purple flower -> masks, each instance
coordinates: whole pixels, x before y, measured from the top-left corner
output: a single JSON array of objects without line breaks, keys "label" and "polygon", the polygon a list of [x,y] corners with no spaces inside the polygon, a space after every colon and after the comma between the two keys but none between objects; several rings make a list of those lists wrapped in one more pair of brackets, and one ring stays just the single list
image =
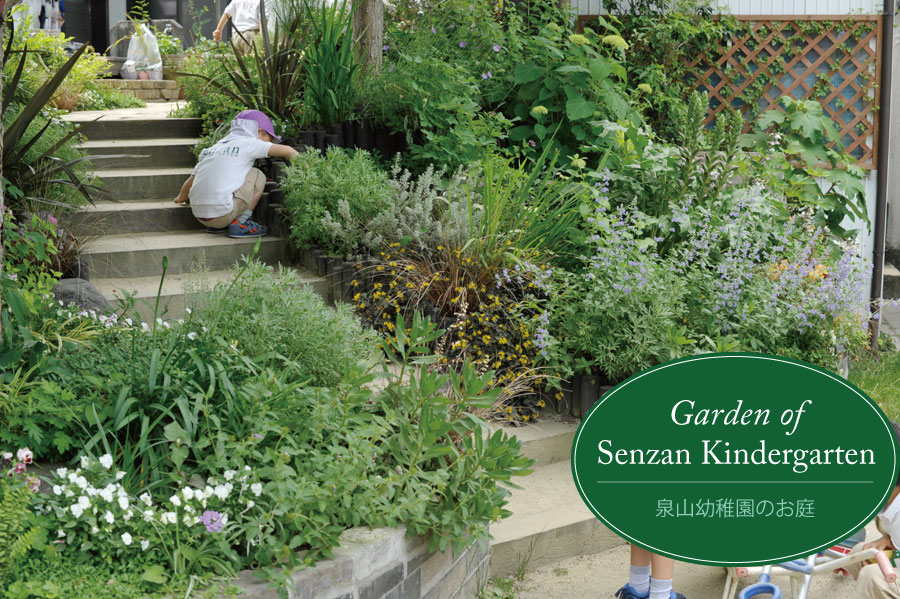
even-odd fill
[{"label": "purple flower", "polygon": [[528,140],[528,144],[533,148],[536,147],[536,142],[533,140]]},{"label": "purple flower", "polygon": [[432,26],[431,29],[432,34],[436,34],[436,31],[434,26]]},{"label": "purple flower", "polygon": [[465,48],[467,44],[467,42],[465,41],[460,41],[459,43],[459,47],[461,48]]},{"label": "purple flower", "polygon": [[487,79],[492,78],[492,73],[489,71],[485,73],[482,73],[482,79]]},{"label": "purple flower", "polygon": [[262,435],[258,433],[254,433],[253,436],[254,438],[259,439],[263,439],[263,435]]},{"label": "purple flower", "polygon": [[382,49],[384,50],[382,51],[388,51],[390,50],[390,46],[388,45],[384,45]]},{"label": "purple flower", "polygon": [[493,47],[493,51],[496,52],[500,52],[500,50],[501,48],[499,44],[494,44]]},{"label": "purple flower", "polygon": [[207,532],[212,533],[221,533],[224,526],[223,515],[217,511],[207,510],[197,519],[205,525]]}]

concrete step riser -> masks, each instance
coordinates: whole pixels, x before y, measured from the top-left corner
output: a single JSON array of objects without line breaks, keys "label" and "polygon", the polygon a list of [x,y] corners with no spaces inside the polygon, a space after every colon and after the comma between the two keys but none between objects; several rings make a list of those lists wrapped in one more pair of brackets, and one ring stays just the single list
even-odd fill
[{"label": "concrete step riser", "polygon": [[189,208],[178,207],[173,204],[171,208],[163,209],[127,210],[112,212],[81,212],[73,214],[65,220],[68,227],[82,235],[92,235],[199,230],[204,229],[193,216]]},{"label": "concrete step riser", "polygon": [[189,175],[175,174],[163,174],[151,176],[101,176],[103,188],[114,200],[125,201],[136,199],[157,198],[175,198]]},{"label": "concrete step riser", "polygon": [[[167,320],[180,318],[184,317],[185,301],[185,297],[183,294],[161,295],[160,300],[159,315]],[[135,307],[146,322],[152,320],[154,312],[155,298],[144,298],[146,299],[136,301]],[[324,280],[320,280],[310,284],[313,290],[323,298],[327,298],[327,282]],[[114,297],[122,297],[122,291],[117,291],[107,298],[115,304]],[[123,286],[123,290],[130,293],[134,291]]]},{"label": "concrete step riser", "polygon": [[101,158],[94,162],[96,168],[102,169],[119,168],[146,168],[150,166],[157,168],[171,167],[180,168],[192,168],[196,163],[196,158],[191,151],[191,146],[183,145],[161,146],[142,146],[138,143],[132,146],[94,147],[86,148],[87,153],[91,156],[125,155],[142,156],[138,158],[113,158],[105,159]]},{"label": "concrete step riser", "polygon": [[[179,248],[91,253],[82,254],[82,260],[86,260],[91,278],[123,278],[162,274],[162,261],[165,256],[168,261],[168,272],[175,274],[195,271],[199,264],[210,270],[224,270],[238,263],[243,256],[250,256],[254,244],[235,240],[234,244],[212,246],[204,248]],[[261,261],[271,264],[285,261],[285,248],[282,239],[263,239],[258,256]]]},{"label": "concrete step riser", "polygon": [[[201,133],[201,119],[167,119],[163,120],[155,119],[109,120],[101,119],[86,125],[81,132],[90,140],[113,139],[145,139],[186,137],[199,137]],[[71,121],[77,124],[82,124],[86,121]]]},{"label": "concrete step riser", "polygon": [[900,299],[900,276],[885,274],[883,281],[883,297],[886,299]]}]

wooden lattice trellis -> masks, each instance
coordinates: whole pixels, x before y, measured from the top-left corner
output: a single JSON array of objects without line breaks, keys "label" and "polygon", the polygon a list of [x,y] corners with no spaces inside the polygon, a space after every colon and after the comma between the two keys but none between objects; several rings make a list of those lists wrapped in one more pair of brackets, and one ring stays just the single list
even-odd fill
[{"label": "wooden lattice trellis", "polygon": [[790,17],[740,16],[739,21],[747,21],[744,35],[731,41],[729,46],[721,48],[719,56],[710,62],[701,56],[688,64],[696,77],[695,87],[709,94],[711,109],[707,123],[728,106],[755,114],[773,107],[781,96],[819,100],[825,111],[837,124],[845,151],[856,158],[860,166],[871,169],[876,167],[878,135],[876,90],[880,84],[881,36],[880,16],[856,15],[836,17]]}]

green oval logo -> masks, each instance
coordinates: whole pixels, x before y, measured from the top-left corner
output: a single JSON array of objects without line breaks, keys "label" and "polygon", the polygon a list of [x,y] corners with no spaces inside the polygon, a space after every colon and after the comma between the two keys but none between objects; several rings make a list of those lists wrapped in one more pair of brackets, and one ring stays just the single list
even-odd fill
[{"label": "green oval logo", "polygon": [[669,362],[632,376],[602,397],[583,420],[574,438],[571,470],[580,495],[592,512],[617,534],[649,550],[683,561],[713,565],[762,565],[806,557],[843,540],[868,523],[888,499],[897,479],[898,461],[897,445],[889,420],[870,398],[839,376],[806,363],[770,355],[744,353],[703,355]]}]

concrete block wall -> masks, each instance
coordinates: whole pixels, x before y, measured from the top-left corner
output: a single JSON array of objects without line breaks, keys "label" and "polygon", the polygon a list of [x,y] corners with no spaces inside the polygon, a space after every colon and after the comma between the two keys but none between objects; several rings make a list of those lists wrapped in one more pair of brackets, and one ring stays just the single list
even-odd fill
[{"label": "concrete block wall", "polygon": [[95,82],[98,86],[106,88],[117,88],[138,98],[149,102],[158,101],[169,101],[179,99],[181,92],[176,81],[168,80],[157,81],[141,80],[102,79]]},{"label": "concrete block wall", "polygon": [[[291,597],[295,599],[475,599],[488,578],[488,554],[476,544],[455,555],[451,549],[441,552],[428,552],[427,538],[418,536],[407,538],[405,528],[370,528],[356,528],[345,531],[332,559],[319,562],[312,568],[295,572],[292,577]],[[237,584],[243,591],[245,599],[276,599],[278,593],[265,582],[254,577],[251,571],[240,572]]]}]

